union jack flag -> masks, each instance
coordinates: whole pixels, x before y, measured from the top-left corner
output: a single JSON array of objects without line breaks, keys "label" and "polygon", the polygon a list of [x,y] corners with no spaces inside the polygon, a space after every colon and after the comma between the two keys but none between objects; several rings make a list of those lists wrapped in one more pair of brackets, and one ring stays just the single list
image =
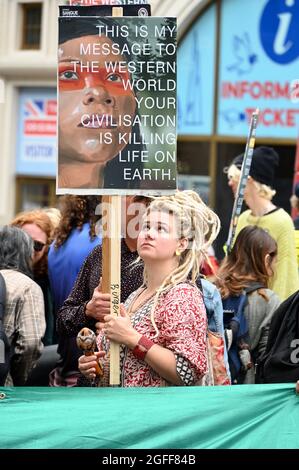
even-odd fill
[{"label": "union jack flag", "polygon": [[24,106],[24,113],[25,117],[24,124],[24,131],[25,135],[32,135],[47,136],[56,134],[56,126],[57,104],[57,100],[43,99],[26,99]]},{"label": "union jack flag", "polygon": [[45,117],[44,110],[44,108],[45,100],[38,100],[28,99],[25,103],[25,116],[30,117],[37,117],[41,118]]}]

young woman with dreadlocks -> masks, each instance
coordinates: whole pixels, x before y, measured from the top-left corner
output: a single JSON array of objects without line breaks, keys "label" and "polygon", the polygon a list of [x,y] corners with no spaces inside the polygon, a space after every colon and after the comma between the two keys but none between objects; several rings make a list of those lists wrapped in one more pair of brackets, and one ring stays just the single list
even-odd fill
[{"label": "young woman with dreadlocks", "polygon": [[121,306],[120,316],[116,318],[110,315],[105,315],[97,340],[99,351],[92,356],[81,356],[79,360],[79,369],[86,378],[94,381],[96,361],[103,358],[104,376],[98,385],[106,385],[109,374],[109,339],[121,344],[121,385],[125,387],[138,386],[188,385],[201,384],[203,378],[208,372],[206,343],[207,329],[207,317],[201,293],[195,284],[206,249],[217,236],[219,229],[219,220],[216,214],[206,206],[197,194],[192,191],[183,191],[171,196],[154,198],[147,210],[137,244],[139,256],[144,264],[144,284],[129,296],[125,304]]}]

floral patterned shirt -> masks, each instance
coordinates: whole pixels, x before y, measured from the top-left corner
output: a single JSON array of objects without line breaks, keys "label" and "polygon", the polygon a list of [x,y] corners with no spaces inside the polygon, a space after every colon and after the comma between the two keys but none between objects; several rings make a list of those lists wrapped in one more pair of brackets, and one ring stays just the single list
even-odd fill
[{"label": "floral patterned shirt", "polygon": [[[190,283],[180,283],[165,293],[161,295],[155,314],[155,321],[159,331],[159,336],[155,339],[155,330],[151,322],[150,315],[154,299],[152,298],[138,308],[131,316],[132,325],[137,331],[159,345],[170,350],[175,354],[178,374],[185,385],[195,385],[207,372],[207,354],[206,347],[207,325],[206,313],[201,293],[198,288]],[[121,345],[120,354],[121,386],[126,387],[140,386],[144,387],[153,386],[157,387],[167,385],[166,381],[145,362],[136,358],[131,349]],[[97,339],[99,349],[109,351],[109,342],[101,333]],[[127,309],[141,291],[137,290],[130,295],[124,305]],[[104,366],[106,370],[105,377],[107,377],[107,370],[109,366],[109,354],[107,354]]]}]

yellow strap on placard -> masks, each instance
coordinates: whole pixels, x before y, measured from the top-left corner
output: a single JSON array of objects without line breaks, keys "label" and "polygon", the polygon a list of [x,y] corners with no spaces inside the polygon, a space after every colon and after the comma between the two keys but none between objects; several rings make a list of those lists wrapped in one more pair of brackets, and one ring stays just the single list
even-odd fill
[{"label": "yellow strap on placard", "polygon": [[115,17],[122,17],[123,15],[123,8],[121,7],[113,7],[112,10],[112,16]]}]

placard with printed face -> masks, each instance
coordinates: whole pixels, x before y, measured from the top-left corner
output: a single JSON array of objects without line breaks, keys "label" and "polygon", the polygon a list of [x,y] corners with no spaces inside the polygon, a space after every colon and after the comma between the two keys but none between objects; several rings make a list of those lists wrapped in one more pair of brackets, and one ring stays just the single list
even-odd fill
[{"label": "placard with printed face", "polygon": [[147,17],[139,18],[66,17],[59,20],[58,75],[59,98],[58,115],[58,159],[57,194],[157,194],[176,190],[176,19]]}]

